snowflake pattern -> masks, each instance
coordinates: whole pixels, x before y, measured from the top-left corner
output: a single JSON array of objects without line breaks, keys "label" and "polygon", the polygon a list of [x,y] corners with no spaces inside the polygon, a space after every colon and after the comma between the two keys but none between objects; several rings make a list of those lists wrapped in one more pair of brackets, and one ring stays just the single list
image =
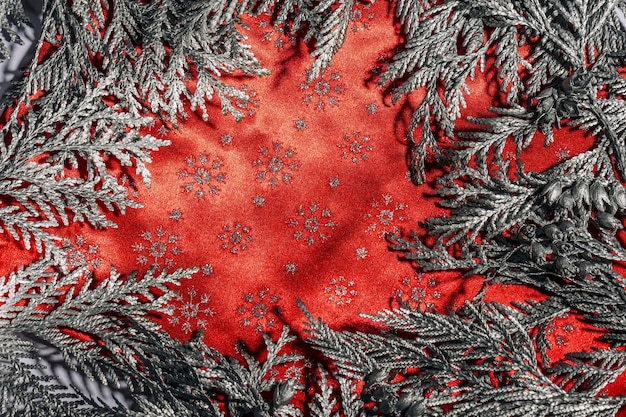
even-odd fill
[{"label": "snowflake pattern", "polygon": [[442,296],[441,292],[436,289],[438,282],[434,277],[426,277],[424,274],[416,272],[413,278],[407,277],[402,278],[402,287],[394,291],[393,298],[394,307],[407,308],[423,312],[435,312],[435,304]]},{"label": "snowflake pattern", "polygon": [[353,299],[357,294],[357,292],[354,288],[354,281],[348,281],[344,276],[340,276],[337,278],[333,278],[325,289],[325,293],[328,294],[328,301],[337,305],[338,306],[343,306],[351,303]]},{"label": "snowflake pattern", "polygon": [[566,313],[558,316],[554,319],[549,322],[545,327],[545,335],[550,336],[554,339],[554,343],[559,347],[564,347],[568,345],[569,339],[568,335],[573,333],[574,327],[571,322],[562,323],[564,319],[567,319],[568,314]]},{"label": "snowflake pattern", "polygon": [[287,223],[290,227],[298,229],[293,235],[296,241],[302,240],[309,246],[313,245],[317,240],[326,241],[330,236],[329,231],[338,225],[330,219],[332,215],[331,211],[328,207],[322,208],[316,203],[310,203],[306,208],[302,205],[298,206],[297,213],[298,217],[290,219]]},{"label": "snowflake pattern", "polygon": [[370,103],[366,105],[366,113],[369,115],[373,115],[377,113],[378,111],[377,105],[374,103]]},{"label": "snowflake pattern", "polygon": [[366,230],[371,233],[376,232],[380,238],[384,238],[388,234],[393,233],[397,235],[401,234],[401,229],[396,223],[406,221],[409,219],[404,213],[406,206],[403,202],[393,202],[392,196],[388,195],[382,195],[382,199],[374,199],[371,203],[372,210],[368,213],[364,215],[364,219],[369,223]]},{"label": "snowflake pattern", "polygon": [[167,231],[164,227],[160,225],[153,231],[146,231],[141,234],[143,242],[133,244],[133,251],[138,252],[137,261],[140,265],[146,265],[151,262],[150,266],[157,268],[166,267],[170,268],[175,265],[174,258],[182,253],[182,250],[176,245],[178,241],[178,236]]},{"label": "snowflake pattern", "polygon": [[174,209],[169,212],[169,218],[172,220],[177,222],[181,220],[182,218],[182,211],[179,209]]},{"label": "snowflake pattern", "polygon": [[276,327],[276,314],[280,314],[280,308],[277,304],[281,298],[277,293],[271,294],[268,288],[264,288],[258,291],[256,295],[252,293],[247,293],[244,297],[244,303],[237,308],[236,312],[242,316],[240,322],[243,327],[252,327],[258,333]]},{"label": "snowflake pattern", "polygon": [[290,262],[286,264],[284,268],[285,268],[285,272],[292,275],[296,273],[297,269],[297,265],[295,263],[291,262]]},{"label": "snowflake pattern", "polygon": [[91,268],[96,269],[102,264],[102,260],[99,256],[99,249],[98,245],[89,243],[85,237],[81,235],[74,236],[74,241],[69,238],[65,238],[62,240],[62,244],[65,251],[67,264],[73,269],[84,266],[87,266]]},{"label": "snowflake pattern", "polygon": [[176,306],[170,305],[166,312],[170,316],[168,320],[170,324],[178,326],[186,333],[191,333],[197,329],[206,327],[207,323],[206,318],[214,316],[215,312],[209,305],[210,298],[208,294],[203,294],[197,299],[198,291],[194,288],[189,289],[184,297],[179,294],[174,298],[180,305]]},{"label": "snowflake pattern", "polygon": [[355,250],[355,253],[357,260],[361,260],[366,258],[368,256],[368,252],[366,248],[364,247],[360,247]]},{"label": "snowflake pattern", "polygon": [[294,123],[296,130],[301,131],[305,130],[308,126],[307,122],[303,119],[297,119]]},{"label": "snowflake pattern", "polygon": [[251,231],[248,226],[244,226],[240,223],[237,222],[233,225],[225,225],[223,228],[223,233],[218,234],[218,237],[221,242],[220,247],[225,250],[228,250],[232,253],[238,253],[247,249],[248,245],[253,239],[250,233]]},{"label": "snowflake pattern", "polygon": [[567,148],[561,147],[555,153],[555,155],[560,163],[570,158],[570,152]]},{"label": "snowflake pattern", "polygon": [[282,25],[275,29],[275,27],[271,24],[269,16],[263,15],[259,18],[258,25],[263,31],[262,39],[264,42],[273,43],[274,47],[279,51],[283,49],[288,45],[294,46],[297,44],[297,40],[295,36],[290,34],[289,35],[285,35],[282,29]]},{"label": "snowflake pattern", "polygon": [[226,174],[222,171],[223,165],[221,158],[217,157],[211,160],[207,154],[203,153],[197,159],[190,155],[186,159],[186,168],[180,170],[178,174],[179,178],[184,181],[183,190],[186,193],[193,193],[197,199],[201,199],[205,197],[207,193],[211,195],[217,195],[220,190],[217,184],[223,184],[226,179]]},{"label": "snowflake pattern", "polygon": [[233,136],[229,133],[225,133],[227,134],[223,134],[220,138],[220,141],[221,145],[225,147],[233,144]]},{"label": "snowflake pattern", "polygon": [[295,154],[295,150],[291,148],[284,149],[282,144],[278,142],[274,142],[271,148],[260,146],[259,151],[260,157],[253,162],[253,166],[257,169],[256,175],[257,179],[263,182],[267,181],[272,189],[282,182],[286,184],[290,183],[293,177],[293,172],[299,168],[298,162],[294,160]]},{"label": "snowflake pattern", "polygon": [[[338,96],[344,93],[344,88],[340,81],[340,73],[334,70],[329,77],[324,69],[318,78],[314,79],[309,83],[305,82],[300,84],[300,89],[304,91],[303,101],[307,104],[313,103],[318,111],[325,109],[326,105],[337,106],[338,104]],[[309,78],[310,71],[306,71],[306,78]]]},{"label": "snowflake pattern", "polygon": [[255,207],[260,207],[264,206],[266,201],[264,196],[260,195],[255,195],[252,199],[252,201]]},{"label": "snowflake pattern", "polygon": [[241,85],[240,90],[247,94],[249,98],[248,100],[240,98],[236,98],[235,104],[239,109],[244,111],[250,116],[254,116],[257,110],[260,106],[260,102],[258,99],[256,90],[252,89],[249,89],[247,85]]},{"label": "snowflake pattern", "polygon": [[343,150],[341,157],[344,159],[349,159],[352,163],[357,163],[360,161],[365,161],[369,159],[369,155],[372,151],[373,147],[370,143],[370,139],[367,135],[362,135],[358,132],[355,132],[351,135],[344,135],[344,143],[337,146]]}]

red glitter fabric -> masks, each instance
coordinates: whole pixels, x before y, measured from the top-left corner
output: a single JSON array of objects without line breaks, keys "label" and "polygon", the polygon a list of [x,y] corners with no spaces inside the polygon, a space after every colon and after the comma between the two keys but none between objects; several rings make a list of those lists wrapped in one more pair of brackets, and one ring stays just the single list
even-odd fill
[{"label": "red glitter fabric", "polygon": [[[150,133],[173,143],[153,155],[151,188],[129,175],[123,178],[143,207],[116,217],[117,229],[98,230],[76,223],[64,231],[69,265],[88,263],[97,278],[106,276],[113,263],[118,271],[199,267],[192,280],[186,280],[160,323],[174,337],[187,341],[198,329],[205,329],[205,343],[225,353],[235,353],[234,344],[241,339],[253,346],[260,345],[260,332],[277,333],[286,323],[300,336],[305,317],[294,301],[299,297],[310,311],[336,329],[360,327],[367,322],[358,313],[371,313],[402,304],[444,312],[474,298],[482,286],[481,277],[462,278],[459,273],[420,273],[393,251],[384,237],[389,231],[405,236],[411,229],[421,233],[419,222],[446,212],[436,204],[434,179],[442,172],[431,168],[425,185],[415,186],[408,178],[406,128],[420,94],[394,104],[376,81],[377,72],[402,40],[384,1],[356,8],[344,45],[321,76],[307,85],[306,78],[311,62],[307,45],[272,30],[267,20],[247,18],[249,42],[263,66],[272,74],[261,78],[232,77],[227,81],[246,89],[252,99],[236,104],[246,115],[240,122],[222,114],[217,104],[210,110],[208,123],[188,108],[189,117],[175,130],[156,129]],[[566,352],[586,350],[598,345],[596,334],[571,313],[554,321],[548,335],[553,359],[562,358]],[[548,148],[538,141],[526,151],[528,169],[544,169],[589,147],[593,139],[563,131]],[[500,98],[497,85],[489,80],[496,75],[488,71],[472,82],[464,115],[486,116],[486,109]],[[538,292],[519,286],[489,288],[486,299],[505,302],[544,298]],[[5,236],[4,270],[33,255],[17,249]],[[611,395],[626,393],[622,377],[604,392]],[[459,128],[471,127],[468,122],[460,122]]]}]

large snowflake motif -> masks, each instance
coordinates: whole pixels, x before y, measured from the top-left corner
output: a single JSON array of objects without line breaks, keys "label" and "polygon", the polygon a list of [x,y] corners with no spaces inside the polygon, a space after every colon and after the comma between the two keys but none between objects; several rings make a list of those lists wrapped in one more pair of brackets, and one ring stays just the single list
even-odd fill
[{"label": "large snowflake motif", "polygon": [[382,199],[371,201],[372,210],[363,216],[369,223],[366,230],[369,232],[377,232],[380,238],[384,238],[387,234],[392,233],[399,235],[401,231],[397,223],[408,220],[408,216],[404,213],[406,206],[403,202],[394,202],[392,196],[388,195],[382,195]]},{"label": "large snowflake motif", "polygon": [[416,273],[413,279],[405,276],[402,280],[402,287],[395,290],[393,295],[394,307],[407,308],[424,312],[427,311],[431,312],[435,311],[435,303],[440,299],[442,294],[436,288],[439,283],[434,277],[427,277],[421,273]]},{"label": "large snowflake motif", "polygon": [[373,148],[370,142],[370,138],[366,135],[362,135],[358,132],[354,132],[352,135],[344,134],[344,143],[337,145],[343,150],[342,155],[342,159],[349,159],[351,162],[356,163],[368,160]]},{"label": "large snowflake motif", "polygon": [[141,234],[143,242],[133,244],[133,250],[138,253],[137,262],[141,265],[146,265],[151,262],[150,266],[155,266],[157,269],[164,266],[171,267],[175,265],[173,257],[179,255],[183,252],[176,244],[178,241],[178,236],[167,231],[163,226],[159,226],[153,231],[146,231]]},{"label": "large snowflake motif", "polygon": [[274,142],[271,148],[265,147],[259,147],[259,152],[260,156],[257,160],[253,161],[253,166],[257,168],[256,177],[262,181],[267,181],[272,188],[276,187],[281,181],[285,183],[291,182],[293,172],[299,168],[298,162],[294,160],[295,154],[295,150],[292,148],[283,149],[283,145],[278,142]]},{"label": "large snowflake motif", "polygon": [[87,239],[81,235],[75,236],[73,242],[71,238],[64,238],[62,244],[66,254],[66,260],[70,268],[74,269],[78,267],[87,266],[96,269],[102,264],[102,260],[99,256],[99,247],[95,244],[88,243]]},{"label": "large snowflake motif", "polygon": [[298,207],[297,212],[298,217],[289,220],[287,224],[291,227],[299,229],[293,235],[296,241],[304,240],[308,246],[313,245],[317,239],[324,241],[330,237],[329,233],[337,224],[329,219],[332,215],[331,211],[328,207],[322,208],[316,203],[310,203],[306,209],[303,205]]},{"label": "large snowflake motif", "polygon": [[185,333],[189,333],[197,329],[206,327],[207,323],[206,318],[208,316],[212,317],[216,312],[209,307],[210,296],[204,293],[197,299],[198,292],[195,288],[191,288],[187,292],[185,296],[178,294],[174,299],[180,303],[177,307],[170,305],[166,312],[170,317],[168,321],[173,325],[179,325]]},{"label": "large snowflake motif", "polygon": [[[344,92],[344,88],[340,81],[340,73],[334,70],[329,77],[324,69],[318,78],[314,79],[309,83],[305,82],[300,85],[301,90],[306,91],[303,100],[306,104],[314,103],[317,110],[323,110],[327,104],[334,106],[338,106],[338,96]],[[306,76],[308,80],[310,71],[306,71]]]},{"label": "large snowflake motif", "polygon": [[186,168],[181,169],[178,174],[179,178],[184,181],[183,187],[183,191],[187,193],[193,193],[196,198],[200,199],[204,198],[206,194],[215,195],[219,193],[220,189],[218,185],[224,183],[226,179],[226,174],[222,172],[223,164],[222,160],[218,157],[211,159],[204,153],[195,158],[189,155],[186,159]]},{"label": "large snowflake motif", "polygon": [[244,226],[240,223],[236,223],[233,225],[227,225],[223,227],[223,233],[218,234],[218,237],[221,242],[221,248],[225,250],[230,250],[231,253],[237,253],[246,250],[249,244],[253,239],[250,233],[250,229],[248,226]]},{"label": "large snowflake motif", "polygon": [[277,304],[281,297],[276,293],[270,294],[269,288],[264,288],[258,291],[256,295],[252,293],[247,293],[244,297],[244,303],[236,309],[237,313],[243,316],[240,321],[243,327],[248,327],[252,326],[257,333],[263,331],[273,328],[276,324],[275,314],[280,314],[280,309]]},{"label": "large snowflake motif", "polygon": [[325,289],[325,293],[328,294],[328,301],[334,303],[339,306],[350,304],[355,296],[357,295],[357,291],[354,288],[354,281],[350,280],[348,281],[344,276],[340,276],[337,278],[333,278]]}]

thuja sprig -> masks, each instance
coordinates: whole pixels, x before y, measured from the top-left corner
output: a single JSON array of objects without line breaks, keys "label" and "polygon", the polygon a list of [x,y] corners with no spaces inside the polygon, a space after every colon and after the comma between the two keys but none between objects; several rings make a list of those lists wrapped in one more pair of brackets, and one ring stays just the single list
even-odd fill
[{"label": "thuja sprig", "polygon": [[[407,309],[386,310],[376,316],[367,316],[384,329],[382,334],[331,330],[321,319],[316,319],[300,304],[308,319],[309,343],[332,361],[337,370],[334,377],[347,382],[354,381],[355,392],[362,402],[361,415],[417,416],[421,415],[472,416],[522,416],[532,412],[545,413],[548,409],[553,416],[586,415],[614,416],[625,402],[623,397],[594,398],[599,386],[603,387],[616,376],[615,368],[621,367],[610,360],[600,363],[602,356],[598,353],[596,362],[588,362],[590,370],[595,369],[595,377],[603,372],[610,376],[589,384],[580,384],[570,390],[556,384],[538,359],[535,342],[529,333],[529,317],[518,310],[495,303],[466,304],[460,311],[444,315]],[[554,371],[564,382],[574,370],[562,365]],[[584,358],[582,354],[579,359],[581,365]]]}]

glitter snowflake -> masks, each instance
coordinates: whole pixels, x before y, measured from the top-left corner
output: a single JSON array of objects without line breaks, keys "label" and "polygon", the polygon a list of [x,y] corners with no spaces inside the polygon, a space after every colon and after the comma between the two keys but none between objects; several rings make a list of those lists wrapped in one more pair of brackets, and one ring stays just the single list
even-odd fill
[{"label": "glitter snowflake", "polygon": [[302,131],[306,129],[308,126],[307,122],[303,119],[297,119],[294,123],[295,127],[298,131]]},{"label": "glitter snowflake", "polygon": [[340,276],[337,278],[333,278],[325,289],[325,293],[328,294],[328,301],[339,306],[350,304],[355,296],[357,295],[357,291],[354,288],[354,281],[348,281],[344,276]]},{"label": "glitter snowflake", "polygon": [[240,321],[242,327],[253,327],[256,333],[276,327],[276,314],[280,314],[280,308],[276,305],[280,299],[279,294],[270,294],[269,288],[264,288],[258,291],[256,295],[252,293],[247,293],[244,297],[244,303],[237,308],[236,312],[243,316]]},{"label": "glitter snowflake", "polygon": [[253,239],[250,233],[250,228],[247,226],[243,226],[238,222],[233,225],[227,225],[223,227],[223,233],[218,234],[218,237],[221,242],[221,249],[228,250],[232,253],[238,253],[247,249],[248,245]]},{"label": "glitter snowflake", "polygon": [[146,265],[151,262],[150,266],[155,266],[157,269],[165,266],[169,268],[175,265],[174,257],[180,255],[183,251],[175,244],[179,241],[177,235],[170,233],[162,226],[158,226],[154,231],[144,231],[141,236],[144,242],[134,243],[133,250],[138,253],[137,262],[141,265]]},{"label": "glitter snowflake", "polygon": [[255,207],[261,207],[265,205],[265,197],[261,195],[255,195],[252,199],[252,201]]},{"label": "glitter snowflake", "polygon": [[335,188],[339,186],[340,184],[340,180],[338,176],[334,176],[329,179],[329,185],[331,188]]},{"label": "glitter snowflake", "polygon": [[282,144],[278,142],[274,142],[271,148],[265,147],[259,147],[259,151],[260,157],[253,162],[253,166],[257,168],[256,177],[263,182],[267,181],[272,189],[282,182],[287,183],[291,182],[293,172],[299,168],[298,162],[294,160],[295,154],[295,150],[291,148],[284,149]]},{"label": "glitter snowflake", "polygon": [[211,264],[206,264],[202,266],[201,271],[202,275],[205,276],[209,276],[213,274],[214,270],[213,265]]},{"label": "glitter snowflake", "polygon": [[220,138],[220,143],[224,146],[228,146],[232,145],[233,141],[233,136],[230,134],[229,133],[222,135]]},{"label": "glitter snowflake", "polygon": [[172,325],[180,325],[180,328],[186,333],[190,333],[199,328],[203,328],[207,326],[206,316],[212,317],[215,313],[209,306],[210,297],[206,294],[202,294],[197,300],[196,296],[198,295],[196,288],[190,288],[184,298],[179,294],[174,299],[180,304],[176,306],[170,306],[166,313],[170,316],[168,320]]},{"label": "glitter snowflake", "polygon": [[174,209],[169,212],[169,217],[174,221],[180,221],[182,217],[182,211],[178,209]]},{"label": "glitter snowflake", "polygon": [[289,274],[295,274],[297,267],[295,263],[291,262],[290,262],[285,265],[285,272]]},{"label": "glitter snowflake", "polygon": [[546,336],[549,336],[554,339],[554,343],[559,347],[563,347],[567,345],[569,341],[569,337],[568,334],[572,334],[574,330],[574,326],[571,322],[567,322],[563,324],[563,321],[568,318],[568,314],[566,313],[558,316],[554,319],[547,323],[544,331]]},{"label": "glitter snowflake", "polygon": [[441,292],[436,289],[438,282],[434,277],[426,277],[424,274],[416,272],[412,279],[409,277],[402,278],[402,287],[395,290],[393,297],[395,307],[407,308],[420,311],[435,311],[435,304],[442,296]]},{"label": "glitter snowflake", "polygon": [[282,50],[288,45],[294,46],[297,44],[297,40],[295,36],[290,34],[286,35],[282,29],[282,24],[277,27],[273,26],[270,21],[268,16],[263,15],[259,18],[258,25],[263,30],[262,39],[264,42],[273,43],[274,47],[278,50]]},{"label": "glitter snowflake", "polygon": [[203,153],[197,159],[192,156],[186,157],[186,168],[180,170],[178,174],[179,178],[184,181],[183,187],[183,191],[187,193],[193,193],[196,198],[200,199],[204,198],[206,194],[215,195],[219,193],[220,189],[217,185],[224,183],[226,179],[226,174],[222,171],[223,165],[222,161],[218,156],[211,161],[208,155]]},{"label": "glitter snowflake", "polygon": [[75,236],[73,241],[69,238],[64,238],[62,242],[63,247],[65,250],[66,260],[70,268],[74,269],[78,267],[87,266],[96,269],[102,264],[102,260],[99,256],[99,247],[95,244],[88,243],[87,239],[81,235]]},{"label": "glitter snowflake", "polygon": [[366,105],[366,111],[368,115],[373,115],[377,113],[378,109],[376,104],[374,103],[370,103]]},{"label": "glitter snowflake", "polygon": [[327,233],[336,226],[336,223],[330,220],[332,213],[328,207],[322,208],[316,203],[310,203],[306,209],[303,205],[298,207],[297,212],[298,217],[290,220],[286,223],[291,227],[298,229],[293,235],[295,240],[299,241],[302,240],[309,246],[313,245],[317,239],[325,241],[331,236]]},{"label": "glitter snowflake", "polygon": [[[302,100],[307,104],[314,103],[317,110],[324,110],[327,103],[333,106],[338,106],[338,96],[344,93],[344,88],[340,81],[340,74],[336,71],[334,71],[328,76],[326,71],[323,70],[319,77],[309,83],[301,83],[300,87],[305,93]],[[307,71],[306,75],[307,80],[311,71]]]},{"label": "glitter snowflake", "polygon": [[246,85],[242,85],[240,88],[241,91],[246,92],[249,98],[248,100],[242,99],[240,98],[236,99],[235,104],[238,108],[247,112],[249,116],[254,116],[258,107],[260,107],[260,102],[258,99],[256,90],[250,89]]},{"label": "glitter snowflake", "polygon": [[360,161],[365,161],[369,159],[369,155],[372,151],[373,147],[370,142],[370,138],[368,136],[362,135],[358,132],[355,132],[351,135],[344,135],[344,143],[338,145],[343,151],[341,155],[343,159],[349,159],[352,163],[357,163]]},{"label": "glitter snowflake", "polygon": [[398,235],[402,232],[397,224],[399,222],[407,221],[409,217],[404,214],[406,206],[403,202],[393,202],[391,195],[382,195],[382,199],[378,200],[374,199],[371,203],[372,210],[368,213],[364,215],[364,219],[369,222],[366,230],[371,233],[376,232],[380,238],[384,238],[387,234],[392,233]]},{"label": "glitter snowflake", "polygon": [[555,155],[560,162],[562,162],[568,159],[570,155],[570,151],[566,148],[559,148],[555,153]]},{"label": "glitter snowflake", "polygon": [[364,247],[360,247],[362,248],[358,248],[355,250],[356,258],[359,260],[365,259],[368,256],[368,252],[366,248]]}]

